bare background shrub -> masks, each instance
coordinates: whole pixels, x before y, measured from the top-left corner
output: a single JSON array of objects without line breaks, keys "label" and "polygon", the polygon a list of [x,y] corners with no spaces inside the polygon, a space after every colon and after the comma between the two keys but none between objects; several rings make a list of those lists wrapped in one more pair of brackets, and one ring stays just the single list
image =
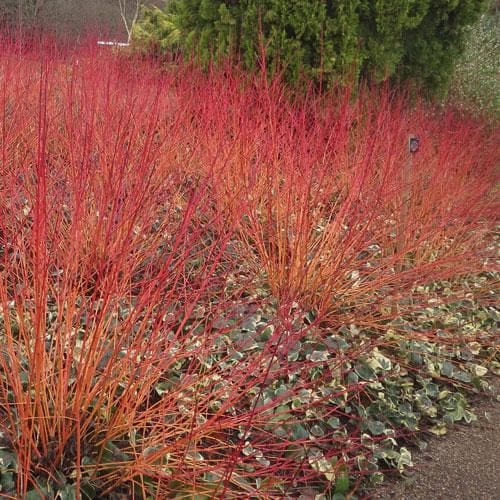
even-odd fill
[{"label": "bare background shrub", "polygon": [[[124,41],[127,39],[127,34],[120,11],[120,3],[125,6],[126,17],[129,21],[133,18],[136,5],[135,0],[85,0],[1,0],[0,5],[0,25],[12,28],[34,28],[53,31],[60,35],[82,35],[90,31],[105,36],[114,37]],[[164,0],[146,0],[139,2],[143,5],[148,6],[156,5],[160,6],[164,4]]]}]

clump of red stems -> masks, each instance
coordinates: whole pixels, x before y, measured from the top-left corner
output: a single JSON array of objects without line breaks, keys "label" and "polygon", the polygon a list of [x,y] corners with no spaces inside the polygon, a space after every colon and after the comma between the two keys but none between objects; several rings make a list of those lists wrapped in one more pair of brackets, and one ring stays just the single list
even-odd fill
[{"label": "clump of red stems", "polygon": [[[481,241],[494,227],[497,203],[493,189],[499,157],[498,134],[484,124],[418,103],[410,106],[405,96],[384,89],[334,90],[326,95],[292,96],[280,82],[241,74],[238,69],[214,70],[206,75],[185,64],[163,72],[147,61],[121,57],[111,51],[86,48],[64,54],[49,46],[21,50],[6,43],[0,52],[0,367],[0,426],[3,443],[17,452],[17,489],[20,496],[63,473],[78,485],[90,479],[102,495],[127,487],[139,497],[151,492],[255,497],[292,492],[294,487],[324,478],[324,470],[315,465],[315,455],[343,467],[361,446],[358,430],[346,430],[344,438],[274,435],[271,428],[281,425],[279,408],[305,391],[309,395],[286,422],[312,424],[311,409],[324,418],[340,415],[330,396],[314,392],[321,384],[336,388],[336,380],[351,369],[349,363],[377,343],[377,335],[405,306],[403,300],[415,285],[486,269],[489,264]],[[323,362],[311,360],[289,365],[286,354],[301,337],[333,335],[346,323],[374,329],[374,344],[330,354],[328,370],[315,380],[307,374]],[[270,333],[262,348],[236,361],[243,347],[234,344],[230,336],[249,316],[273,307],[257,335],[268,325]],[[269,399],[265,391],[295,374],[288,391]],[[362,398],[363,384],[355,384],[334,393],[348,399]],[[421,151],[410,156],[406,144],[410,133],[420,135]],[[312,311],[315,324],[297,323],[304,311]]]}]

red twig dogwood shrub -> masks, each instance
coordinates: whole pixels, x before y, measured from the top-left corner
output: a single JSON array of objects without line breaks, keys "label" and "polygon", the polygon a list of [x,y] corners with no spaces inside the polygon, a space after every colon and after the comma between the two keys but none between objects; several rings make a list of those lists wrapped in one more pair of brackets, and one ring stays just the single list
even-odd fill
[{"label": "red twig dogwood shrub", "polygon": [[[1,447],[16,453],[12,469],[17,495],[36,492],[43,498],[72,487],[82,498],[104,497],[113,491],[135,497],[281,497],[338,489],[338,481],[356,469],[360,476],[371,473],[369,458],[381,437],[367,444],[363,414],[352,411],[367,401],[367,385],[389,361],[376,351],[386,342],[378,334],[410,304],[403,301],[414,286],[482,269],[487,255],[481,242],[495,222],[494,184],[498,159],[497,133],[478,123],[417,104],[410,109],[405,98],[386,90],[361,89],[357,95],[338,89],[325,96],[293,96],[278,82],[245,76],[230,68],[205,75],[186,64],[166,73],[148,62],[87,48],[63,53],[47,46],[24,49],[6,44],[0,54],[0,417]],[[423,149],[410,159],[406,144],[409,132],[420,135]],[[359,341],[361,328],[371,331],[368,340]]]},{"label": "red twig dogwood shrub", "polygon": [[[344,311],[356,306],[356,321],[362,318],[363,303],[390,299],[421,282],[482,270],[483,259],[478,258],[483,236],[491,230],[497,205],[492,188],[498,176],[498,134],[483,124],[443,111],[433,111],[420,102],[411,107],[407,98],[387,90],[362,89],[355,97],[349,92],[340,89],[320,98],[312,96],[291,98],[277,80],[268,85],[259,81],[243,82],[213,74],[197,103],[199,148],[196,162],[218,172],[213,189],[220,211],[244,216],[239,221],[239,237],[244,243],[257,272],[263,269],[273,294],[284,301],[296,300],[341,324],[345,323]],[[409,132],[418,133],[422,142],[421,150],[413,155],[408,150]],[[366,308],[367,321],[374,321],[374,308]]]},{"label": "red twig dogwood shrub", "polygon": [[[168,88],[161,79],[146,76],[113,57],[82,53],[79,62],[33,53],[31,61],[6,52],[2,56],[2,107],[1,264],[0,296],[3,322],[1,407],[3,437],[17,452],[17,491],[24,495],[29,488],[48,494],[39,478],[58,483],[60,473],[73,477],[80,492],[83,481],[99,481],[101,495],[123,483],[137,482],[135,494],[146,491],[146,485],[137,479],[147,474],[150,480],[196,484],[202,471],[211,466],[196,467],[198,453],[209,449],[216,455],[223,433],[246,419],[238,415],[226,417],[227,409],[246,394],[240,379],[222,381],[219,366],[209,366],[206,361],[218,335],[208,334],[215,317],[229,307],[223,293],[225,280],[224,250],[232,228],[216,234],[209,228],[223,226],[206,217],[204,226],[191,223],[206,201],[201,188],[190,187],[168,161],[170,148],[180,142],[178,122],[159,119],[169,108]],[[209,406],[221,397],[225,401],[222,409]],[[230,297],[238,300],[238,289]]]}]

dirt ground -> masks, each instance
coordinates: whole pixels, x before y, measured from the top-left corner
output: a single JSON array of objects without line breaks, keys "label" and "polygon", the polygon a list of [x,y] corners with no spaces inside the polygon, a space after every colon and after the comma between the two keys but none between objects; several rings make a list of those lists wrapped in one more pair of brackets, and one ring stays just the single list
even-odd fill
[{"label": "dirt ground", "polygon": [[500,403],[497,397],[500,393],[500,380],[497,376],[492,382],[495,388],[495,396],[477,399],[471,403],[479,420],[470,425],[456,425],[442,438],[431,438],[425,451],[413,453],[414,469],[407,478],[399,480],[390,480],[368,498],[375,500],[397,499],[404,500],[500,500]]}]

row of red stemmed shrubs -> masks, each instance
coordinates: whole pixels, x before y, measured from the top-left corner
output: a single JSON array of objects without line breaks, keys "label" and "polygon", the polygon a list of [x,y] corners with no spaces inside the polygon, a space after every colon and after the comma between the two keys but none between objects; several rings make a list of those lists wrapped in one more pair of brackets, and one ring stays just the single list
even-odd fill
[{"label": "row of red stemmed shrubs", "polygon": [[[162,69],[150,62],[87,47],[65,52],[48,44],[24,49],[4,41],[0,53],[0,442],[2,494],[15,498],[119,498],[294,498],[342,498],[370,477],[378,444],[412,431],[385,415],[363,416],[375,387],[393,371],[420,372],[397,358],[393,339],[441,341],[433,328],[414,333],[402,319],[426,306],[428,297],[415,291],[429,284],[496,270],[491,241],[496,222],[499,134],[485,122],[432,106],[389,88],[336,88],[325,94],[291,92],[278,80],[226,66],[203,73],[188,63]],[[419,135],[420,150],[408,153],[408,135]]]}]

